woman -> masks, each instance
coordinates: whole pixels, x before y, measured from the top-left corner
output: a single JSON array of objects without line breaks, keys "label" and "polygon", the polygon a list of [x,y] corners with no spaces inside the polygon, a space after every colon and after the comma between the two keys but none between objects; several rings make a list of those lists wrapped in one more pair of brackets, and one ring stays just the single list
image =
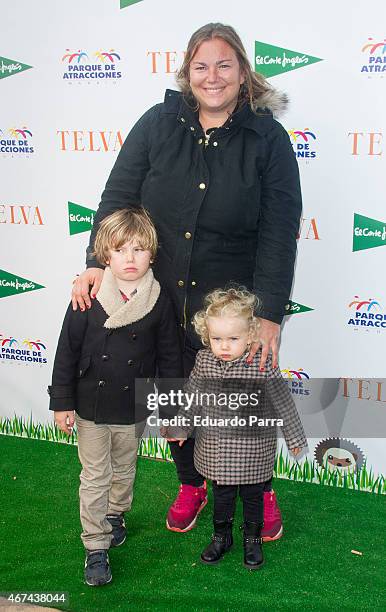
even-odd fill
[{"label": "woman", "polygon": [[[90,307],[89,284],[92,296],[97,292],[103,273],[99,268],[92,253],[95,235],[100,221],[114,210],[141,203],[151,214],[158,232],[160,248],[153,272],[161,284],[168,288],[184,338],[185,376],[189,374],[201,344],[191,325],[192,316],[201,308],[204,295],[215,288],[234,282],[255,291],[261,302],[261,340],[252,346],[250,358],[262,347],[261,367],[264,368],[268,354],[272,352],[273,368],[277,365],[280,324],[285,313],[292,283],[297,234],[301,210],[301,197],[297,164],[287,133],[272,117],[286,107],[287,98],[273,89],[262,76],[253,72],[241,41],[232,27],[216,23],[204,26],[194,33],[189,42],[184,62],[177,76],[180,92],[167,90],[164,101],[146,112],[129,133],[106,184],[91,235],[87,259],[88,268],[74,283],[73,307]],[[171,442],[171,450],[181,484],[178,496],[168,513],[167,527],[175,531],[187,531],[194,526],[197,516],[206,503],[206,488],[203,478],[194,468],[193,458],[194,439],[180,447]],[[278,539],[282,533],[281,517],[270,481],[265,486],[263,539]]]}]

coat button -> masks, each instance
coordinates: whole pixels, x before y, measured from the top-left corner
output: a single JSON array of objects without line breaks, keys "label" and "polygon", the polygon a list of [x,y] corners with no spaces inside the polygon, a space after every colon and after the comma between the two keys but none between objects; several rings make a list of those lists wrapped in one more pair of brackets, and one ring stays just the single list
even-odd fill
[{"label": "coat button", "polygon": [[103,361],[107,361],[109,359],[109,355],[105,354],[104,355],[103,354],[101,358]]},{"label": "coat button", "polygon": [[193,236],[192,235],[190,232],[186,232],[185,234],[185,238],[188,239],[189,239]]},{"label": "coat button", "polygon": [[132,335],[132,340],[136,340],[137,339],[137,335],[138,334],[134,333]]},{"label": "coat button", "polygon": [[184,286],[184,282],[183,280],[179,280],[177,284],[178,284],[179,287],[183,287]]},{"label": "coat button", "polygon": [[185,123],[185,120],[182,116],[181,118],[181,122]]},{"label": "coat button", "polygon": [[192,281],[191,284],[192,286],[196,286],[196,282],[194,281]]},{"label": "coat button", "polygon": [[98,386],[100,387],[104,387],[106,385],[106,381],[105,380],[101,380],[98,382]]},{"label": "coat button", "polygon": [[195,128],[192,126],[190,126],[190,130],[193,131],[195,131]]},{"label": "coat button", "polygon": [[132,366],[134,362],[134,361],[130,359],[131,360],[128,360],[127,364],[130,366]]},{"label": "coat button", "polygon": [[123,387],[124,392],[125,391],[129,389],[129,385],[128,387],[127,385]]},{"label": "coat button", "polygon": [[214,141],[213,144],[214,147],[218,146],[218,142],[216,141]]},{"label": "coat button", "polygon": [[290,304],[286,304],[285,306],[285,310],[287,310],[287,312],[290,308]]},{"label": "coat button", "polygon": [[199,186],[200,189],[203,190],[207,187],[206,186],[205,183],[200,183]]},{"label": "coat button", "polygon": [[203,141],[203,139],[201,138],[198,139],[198,144],[201,145]]}]

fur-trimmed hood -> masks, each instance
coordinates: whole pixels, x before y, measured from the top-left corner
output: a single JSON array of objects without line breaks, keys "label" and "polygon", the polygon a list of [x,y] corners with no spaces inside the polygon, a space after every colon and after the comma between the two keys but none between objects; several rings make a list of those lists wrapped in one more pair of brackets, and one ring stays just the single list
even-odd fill
[{"label": "fur-trimmed hood", "polygon": [[256,103],[256,108],[264,109],[268,110],[272,113],[275,118],[282,116],[288,109],[289,103],[289,99],[286,93],[280,91],[272,88],[272,89],[266,92],[260,96]]},{"label": "fur-trimmed hood", "polygon": [[103,326],[108,329],[114,329],[128,325],[145,317],[153,308],[160,294],[160,286],[158,282],[154,277],[151,269],[143,276],[135,294],[129,300],[125,302],[120,291],[116,280],[109,267],[106,267],[101,285],[96,298],[108,316]]}]

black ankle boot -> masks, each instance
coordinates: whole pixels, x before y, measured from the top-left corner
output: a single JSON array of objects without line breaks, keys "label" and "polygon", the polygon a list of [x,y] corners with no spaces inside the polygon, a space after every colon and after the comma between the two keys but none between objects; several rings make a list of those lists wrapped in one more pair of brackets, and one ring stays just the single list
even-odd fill
[{"label": "black ankle boot", "polygon": [[260,569],[264,562],[262,548],[262,541],[261,534],[262,524],[245,521],[242,527],[244,528],[244,537],[243,541],[244,549],[244,567],[251,569]]},{"label": "black ankle boot", "polygon": [[211,543],[209,545],[201,554],[201,561],[206,564],[214,564],[218,563],[224,554],[232,547],[233,543],[232,528],[233,523],[232,519],[227,521],[214,521],[214,532]]}]

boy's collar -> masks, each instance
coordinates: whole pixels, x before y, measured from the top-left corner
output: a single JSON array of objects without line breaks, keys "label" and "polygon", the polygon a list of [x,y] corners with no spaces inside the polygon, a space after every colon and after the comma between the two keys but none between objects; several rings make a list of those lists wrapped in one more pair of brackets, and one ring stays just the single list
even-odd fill
[{"label": "boy's collar", "polygon": [[159,297],[160,291],[160,285],[153,275],[151,267],[142,278],[136,289],[135,293],[126,303],[118,287],[116,279],[107,265],[105,270],[101,286],[96,297],[103,309],[107,313],[108,317],[103,326],[110,329],[122,327],[141,319],[151,311]]}]

